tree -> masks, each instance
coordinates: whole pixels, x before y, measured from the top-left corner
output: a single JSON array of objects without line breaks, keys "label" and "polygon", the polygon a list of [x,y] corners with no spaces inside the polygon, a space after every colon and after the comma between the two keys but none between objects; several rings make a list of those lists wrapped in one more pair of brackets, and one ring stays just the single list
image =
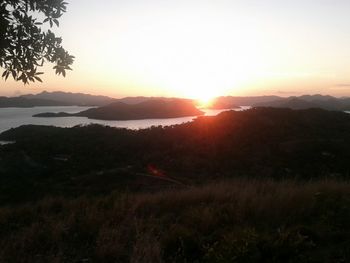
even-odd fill
[{"label": "tree", "polygon": [[38,72],[38,68],[42,67],[46,61],[56,64],[54,67],[56,74],[66,76],[66,70],[71,70],[70,66],[73,62],[74,57],[69,54],[61,45],[62,39],[56,36],[50,29],[44,30],[45,23],[51,28],[60,24],[58,20],[66,10],[67,3],[62,0],[0,0],[0,67],[5,69],[2,76],[6,81],[10,75],[17,81],[21,81],[25,84],[37,81],[42,82],[39,76],[43,72]]}]

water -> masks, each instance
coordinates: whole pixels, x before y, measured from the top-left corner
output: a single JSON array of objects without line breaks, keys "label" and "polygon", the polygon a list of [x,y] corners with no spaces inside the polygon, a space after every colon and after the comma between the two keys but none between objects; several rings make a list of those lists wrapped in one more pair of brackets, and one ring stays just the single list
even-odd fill
[{"label": "water", "polygon": [[[91,107],[68,106],[62,106],[60,107],[44,107],[22,108],[0,108],[0,133],[11,128],[15,128],[20,126],[29,124],[40,125],[48,125],[60,127],[72,127],[78,125],[84,125],[92,123],[106,125],[114,127],[120,127],[134,129],[138,129],[147,128],[153,126],[165,126],[179,124],[192,121],[197,116],[179,118],[157,119],[134,120],[124,121],[115,121],[95,120],[84,117],[71,117],[49,118],[45,118],[31,117],[35,114],[47,112],[59,112],[76,113],[90,108]],[[227,110],[203,110],[207,116],[214,116],[221,112],[225,111]],[[243,108],[233,110],[243,110],[250,107],[241,107]]]}]

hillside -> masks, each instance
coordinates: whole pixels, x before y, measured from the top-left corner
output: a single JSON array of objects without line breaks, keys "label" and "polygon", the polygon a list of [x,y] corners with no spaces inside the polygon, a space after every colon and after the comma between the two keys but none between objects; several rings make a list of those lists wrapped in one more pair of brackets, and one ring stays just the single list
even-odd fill
[{"label": "hillside", "polygon": [[199,117],[191,123],[166,127],[154,127],[143,130],[129,130],[94,125],[65,128],[29,125],[6,131],[0,135],[0,140],[11,140],[17,143],[0,146],[0,262],[208,262],[212,263],[233,262],[291,262],[348,262],[350,258],[349,248],[350,192],[349,180],[350,136],[350,114],[319,109],[299,110],[268,108],[254,108],[243,112],[228,111],[214,117]]},{"label": "hillside", "polygon": [[[17,191],[19,182],[27,185],[16,198],[30,198],[62,191],[69,193],[89,193],[89,187],[99,186],[108,191],[114,188],[138,189],[138,175],[157,171],[182,182],[201,183],[218,178],[224,178],[237,176],[269,178],[292,178],[307,179],[327,176],[342,178],[348,177],[350,152],[350,115],[342,112],[331,112],[318,109],[294,111],[287,109],[259,108],[240,112],[229,111],[214,117],[199,117],[193,122],[181,125],[166,127],[157,127],[136,131],[106,127],[96,125],[71,128],[61,128],[41,126],[24,126],[1,133],[0,139],[18,142],[0,147],[0,163],[4,181],[2,185],[5,189],[0,190],[0,204],[7,192]],[[41,184],[34,184],[29,178],[34,175],[43,180]],[[82,187],[85,180],[102,184],[87,184],[87,188]],[[114,175],[124,180],[109,181]],[[29,179],[24,182],[16,177]],[[6,183],[12,186],[5,187]]]},{"label": "hillside", "polygon": [[166,262],[202,262],[207,263],[240,262],[310,263],[349,262],[350,208],[350,186],[348,182],[324,181],[301,184],[294,181],[275,182],[268,180],[236,180],[214,183],[199,187],[191,187],[155,193],[119,193],[91,198],[81,197],[75,199],[61,198],[46,199],[34,204],[11,207],[0,207],[0,262],[66,262],[70,263],[81,262],[143,262],[157,263]]},{"label": "hillside", "polygon": [[0,140],[11,140],[17,143],[0,146],[0,262],[208,262],[212,263],[232,262],[232,257],[238,262],[322,262],[348,262],[350,258],[349,248],[350,192],[349,180],[350,136],[350,114],[316,109],[298,110],[267,108],[254,108],[243,112],[228,111],[213,117],[198,117],[194,122],[167,127],[154,127],[143,130],[129,130],[94,125],[65,128],[29,125],[6,131],[0,135]]}]

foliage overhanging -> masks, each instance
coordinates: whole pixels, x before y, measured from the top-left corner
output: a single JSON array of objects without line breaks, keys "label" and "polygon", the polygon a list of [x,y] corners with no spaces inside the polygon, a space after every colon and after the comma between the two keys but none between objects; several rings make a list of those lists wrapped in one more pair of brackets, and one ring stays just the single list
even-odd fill
[{"label": "foliage overhanging", "polygon": [[56,74],[66,76],[66,70],[71,70],[70,66],[73,62],[74,58],[62,46],[62,39],[56,36],[50,29],[46,30],[44,28],[46,23],[51,28],[55,26],[59,27],[59,19],[66,11],[66,7],[67,3],[62,0],[2,0],[0,3],[0,67],[5,69],[2,76],[6,81],[10,75],[17,81],[21,81],[25,84],[36,81],[43,82],[39,76],[44,73],[37,70],[43,66],[45,62],[55,63],[54,67]]}]

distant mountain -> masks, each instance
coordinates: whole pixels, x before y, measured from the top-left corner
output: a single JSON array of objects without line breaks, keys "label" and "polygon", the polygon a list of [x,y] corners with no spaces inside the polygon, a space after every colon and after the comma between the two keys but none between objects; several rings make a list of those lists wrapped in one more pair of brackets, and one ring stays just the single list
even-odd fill
[{"label": "distant mountain", "polygon": [[[75,93],[58,91],[52,92],[44,91],[38,94],[30,94],[24,95],[17,97],[0,97],[0,108],[11,107],[24,107],[47,106],[104,106],[109,104],[113,102],[121,102],[127,104],[133,105],[141,103],[141,102],[159,100],[172,100],[177,98],[155,97],[147,97],[143,96],[131,97],[127,97],[118,99],[106,96],[93,95],[81,93]],[[193,100],[188,99],[181,99],[189,102],[193,102]]]},{"label": "distant mountain", "polygon": [[253,105],[254,106],[273,107],[278,108],[282,108],[301,109],[314,108],[318,108],[318,106],[317,104],[312,102],[313,101],[309,101],[294,97],[290,98],[284,99],[279,99],[279,100],[262,103],[258,103]]},{"label": "distant mountain", "polygon": [[280,99],[282,99],[282,97],[276,96],[230,96],[220,96],[222,97],[217,97],[215,100],[217,104],[225,105],[244,106],[250,106],[258,103],[262,103],[274,101]]},{"label": "distant mountain", "polygon": [[135,104],[128,104],[118,101],[102,107],[89,109],[75,114],[70,114],[62,112],[58,113],[42,113],[33,116],[35,117],[61,117],[74,116],[87,117],[91,119],[108,120],[127,120],[148,119],[171,118],[202,115],[204,113],[196,108],[191,101],[179,99],[159,99],[157,100],[148,100]]},{"label": "distant mountain", "polygon": [[0,108],[17,107],[23,107],[23,108],[39,106],[68,106],[69,104],[64,102],[46,99],[33,98],[19,97],[0,97]]},{"label": "distant mountain", "polygon": [[50,92],[44,91],[40,93],[35,95],[31,94],[21,96],[22,98],[33,99],[42,99],[56,101],[63,103],[64,105],[85,106],[102,106],[106,105],[115,101],[116,99],[110,97],[104,96],[99,96],[81,93],[74,93],[57,91],[55,92]]},{"label": "distant mountain", "polygon": [[[100,107],[108,105],[115,102],[124,103],[122,104],[114,104],[119,105],[120,111],[124,111],[121,105],[125,104],[130,105],[136,105],[147,102],[156,102],[155,105],[160,101],[182,101],[194,105],[194,101],[190,99],[185,99],[158,97],[146,97],[142,96],[134,97],[128,97],[117,99],[106,96],[97,96],[88,94],[80,93],[60,92],[62,91],[50,92],[45,91],[34,95],[32,94],[24,95],[17,97],[0,97],[0,108],[9,107],[23,107],[46,106],[96,106]],[[298,109],[319,108],[330,110],[339,110],[341,111],[350,110],[350,98],[346,97],[341,98],[337,98],[327,95],[314,94],[316,95],[303,95],[298,97],[294,96],[288,98],[276,96],[226,96],[218,97],[214,100],[214,104],[209,108],[216,109],[221,109],[238,108],[239,106],[270,107]]]},{"label": "distant mountain", "polygon": [[336,99],[336,98],[329,95],[326,95],[316,94],[314,95],[304,95],[297,97],[300,99],[307,101],[325,101],[329,100]]},{"label": "distant mountain", "polygon": [[320,108],[328,110],[343,111],[350,110],[350,98],[337,98],[330,96],[326,96],[317,94],[315,95],[305,95],[297,97],[279,98],[281,99],[261,103],[257,103],[252,106],[259,107],[271,107],[282,108],[301,109],[316,108]]}]

